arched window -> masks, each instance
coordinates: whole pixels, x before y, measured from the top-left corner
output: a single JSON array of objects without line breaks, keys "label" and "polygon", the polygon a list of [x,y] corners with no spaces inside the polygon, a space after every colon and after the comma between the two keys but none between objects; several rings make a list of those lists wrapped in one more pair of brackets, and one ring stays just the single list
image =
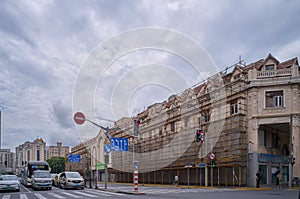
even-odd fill
[{"label": "arched window", "polygon": [[95,145],[92,150],[92,166],[96,166],[97,158],[96,149]]}]

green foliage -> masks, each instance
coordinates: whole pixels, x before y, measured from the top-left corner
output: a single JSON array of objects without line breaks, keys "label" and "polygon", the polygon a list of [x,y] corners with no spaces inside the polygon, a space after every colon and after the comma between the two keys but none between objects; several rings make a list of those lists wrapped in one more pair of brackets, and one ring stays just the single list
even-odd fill
[{"label": "green foliage", "polygon": [[59,173],[64,171],[65,169],[65,158],[63,157],[54,157],[56,156],[49,158],[51,159],[46,160],[48,163],[51,169],[51,173]]}]

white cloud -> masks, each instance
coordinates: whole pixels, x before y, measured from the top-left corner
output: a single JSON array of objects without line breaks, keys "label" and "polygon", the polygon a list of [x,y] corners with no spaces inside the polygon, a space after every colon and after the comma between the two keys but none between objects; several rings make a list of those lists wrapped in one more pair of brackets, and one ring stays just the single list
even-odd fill
[{"label": "white cloud", "polygon": [[[72,96],[76,77],[81,65],[93,50],[102,42],[124,31],[131,29],[147,27],[159,27],[172,29],[183,33],[195,40],[205,49],[219,68],[224,68],[233,64],[237,61],[240,54],[247,63],[253,62],[261,58],[265,58],[268,53],[272,53],[282,61],[298,56],[300,51],[300,30],[298,17],[300,2],[296,1],[209,1],[188,0],[184,2],[178,1],[156,1],[146,0],[133,3],[125,0],[117,3],[110,1],[48,1],[24,1],[1,1],[0,6],[0,110],[2,110],[2,138],[4,146],[12,149],[25,141],[34,139],[38,136],[44,138],[47,143],[55,144],[58,136],[64,144],[71,146],[79,142],[77,133],[72,120]],[[109,94],[119,76],[123,75],[138,66],[155,63],[170,65],[193,83],[203,79],[192,69],[186,71],[187,63],[173,55],[151,51],[142,53],[138,52],[130,54],[119,59],[106,73],[96,92],[103,92],[103,95]],[[106,116],[111,100],[98,94],[97,110],[100,116],[112,118],[110,114]],[[143,99],[141,93],[135,93],[129,102],[134,105]],[[142,108],[130,107],[130,113]],[[156,99],[161,99],[163,92],[159,91]],[[143,92],[153,92],[152,88],[145,88]],[[149,97],[149,104],[156,98]],[[208,72],[202,71],[204,76]],[[91,136],[96,133],[90,132]],[[89,86],[86,81],[84,85]]]}]

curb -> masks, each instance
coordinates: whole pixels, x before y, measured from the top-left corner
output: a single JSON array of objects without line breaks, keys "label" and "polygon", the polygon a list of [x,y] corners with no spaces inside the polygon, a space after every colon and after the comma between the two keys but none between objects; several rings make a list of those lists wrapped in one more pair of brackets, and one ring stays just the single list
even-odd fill
[{"label": "curb", "polygon": [[118,193],[128,194],[135,195],[145,195],[145,193],[143,192],[137,192],[125,191],[121,191],[112,189],[108,189],[98,188],[98,190],[109,192]]}]

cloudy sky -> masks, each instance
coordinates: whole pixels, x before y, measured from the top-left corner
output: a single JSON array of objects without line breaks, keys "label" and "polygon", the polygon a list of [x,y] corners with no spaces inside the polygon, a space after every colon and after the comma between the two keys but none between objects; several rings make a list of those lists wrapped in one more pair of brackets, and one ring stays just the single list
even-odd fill
[{"label": "cloudy sky", "polygon": [[[277,0],[226,1],[215,0],[159,1],[144,0],[138,1],[111,1],[97,0],[93,1],[75,0],[30,0],[26,1],[18,0],[0,0],[0,109],[2,113],[2,148],[9,148],[14,151],[15,147],[27,141],[32,141],[36,138],[41,137],[50,145],[55,145],[57,141],[61,141],[64,145],[73,146],[97,133],[78,134],[77,128],[73,121],[73,93],[78,75],[91,54],[99,45],[113,37],[126,31],[148,27],[154,27],[173,30],[181,33],[192,39],[201,46],[220,70],[237,62],[240,54],[247,64],[266,57],[270,52],[281,61],[300,56],[300,1]],[[97,99],[94,105],[95,116],[116,120],[121,116],[107,107],[113,103],[109,96],[113,88],[120,89],[113,83],[122,81],[136,66],[156,64],[174,67],[173,71],[178,72],[172,77],[184,76],[189,78],[189,85],[201,80],[197,75],[193,76],[193,69],[186,70],[188,64],[174,55],[157,50],[149,50],[145,52],[134,52],[115,61],[98,82],[94,95]],[[155,85],[147,84],[134,91],[129,97],[127,110],[126,114],[135,114],[156,101],[162,101],[175,91],[160,84]],[[105,125],[110,125],[96,118],[89,118]]]}]

